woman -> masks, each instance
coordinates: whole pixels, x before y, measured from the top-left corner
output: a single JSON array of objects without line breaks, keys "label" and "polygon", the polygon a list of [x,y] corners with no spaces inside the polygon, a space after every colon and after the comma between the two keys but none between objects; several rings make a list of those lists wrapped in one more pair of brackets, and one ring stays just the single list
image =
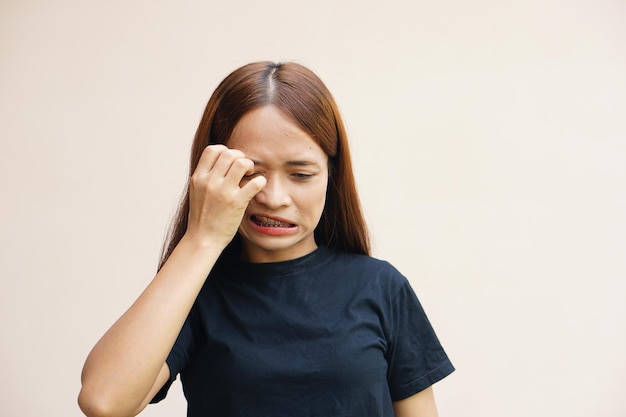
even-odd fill
[{"label": "woman", "polygon": [[345,130],[332,96],[316,75],[299,64],[262,62],[246,65],[229,75],[211,96],[195,137],[191,157],[189,185],[168,238],[157,275],[133,305],[96,344],[84,365],[79,403],[87,416],[128,416],[138,414],[148,403],[160,401],[179,372],[188,403],[188,416],[374,416],[429,417],[437,415],[431,385],[454,371],[406,279],[387,263],[369,257],[369,242],[354,182]]}]

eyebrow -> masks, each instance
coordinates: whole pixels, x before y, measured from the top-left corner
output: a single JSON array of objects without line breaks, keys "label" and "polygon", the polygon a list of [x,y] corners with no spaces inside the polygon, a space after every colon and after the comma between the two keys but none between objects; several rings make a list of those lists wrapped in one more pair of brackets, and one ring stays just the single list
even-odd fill
[{"label": "eyebrow", "polygon": [[[320,165],[316,162],[304,160],[288,160],[290,161],[286,161],[285,165],[292,166],[318,166]],[[255,165],[265,166],[263,165],[267,165],[262,161],[252,160]]]}]

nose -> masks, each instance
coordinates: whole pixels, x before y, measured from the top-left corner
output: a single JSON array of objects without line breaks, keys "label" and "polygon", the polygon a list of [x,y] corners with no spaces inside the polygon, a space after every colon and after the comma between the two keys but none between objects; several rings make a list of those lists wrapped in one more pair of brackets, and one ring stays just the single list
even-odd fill
[{"label": "nose", "polygon": [[276,209],[290,204],[291,200],[288,190],[287,184],[279,177],[266,175],[267,182],[265,186],[255,197],[255,199],[258,203],[262,204],[271,209]]}]

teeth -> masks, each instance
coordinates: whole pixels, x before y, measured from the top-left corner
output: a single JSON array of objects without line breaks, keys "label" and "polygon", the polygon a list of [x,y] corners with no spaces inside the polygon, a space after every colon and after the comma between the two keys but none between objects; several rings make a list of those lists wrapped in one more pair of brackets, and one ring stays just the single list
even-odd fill
[{"label": "teeth", "polygon": [[289,227],[292,225],[291,224],[283,222],[277,220],[264,217],[256,216],[254,216],[254,221],[261,226],[270,227]]}]

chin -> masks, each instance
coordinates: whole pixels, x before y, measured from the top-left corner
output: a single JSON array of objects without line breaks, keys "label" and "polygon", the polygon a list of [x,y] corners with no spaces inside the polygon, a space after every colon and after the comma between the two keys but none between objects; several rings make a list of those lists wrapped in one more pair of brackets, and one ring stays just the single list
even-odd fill
[{"label": "chin", "polygon": [[243,247],[246,252],[247,256],[251,262],[272,262],[293,259],[303,256],[313,251],[318,246],[314,244],[314,240],[312,244],[298,240],[287,239],[283,238],[262,239],[249,239],[242,236]]}]

